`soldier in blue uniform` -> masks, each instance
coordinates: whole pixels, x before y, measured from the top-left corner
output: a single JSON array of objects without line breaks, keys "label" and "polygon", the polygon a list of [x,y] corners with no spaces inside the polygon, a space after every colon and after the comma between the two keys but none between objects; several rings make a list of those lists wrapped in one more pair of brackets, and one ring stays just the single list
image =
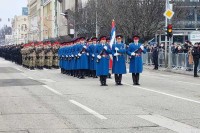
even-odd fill
[{"label": "soldier in blue uniform", "polygon": [[97,66],[96,75],[99,76],[100,76],[100,80],[101,86],[107,86],[106,81],[107,76],[109,72],[109,57],[110,59],[109,54],[111,54],[112,53],[109,45],[107,44],[106,43],[106,36],[101,36],[100,39],[100,44],[96,46],[96,52],[97,62]]},{"label": "soldier in blue uniform", "polygon": [[89,55],[90,53],[89,57],[90,61],[89,64],[91,72],[91,76],[94,78],[97,78],[96,73],[96,61],[97,59],[95,55],[96,55],[96,50],[97,42],[97,38],[95,37],[93,37],[91,38],[92,44],[88,47],[89,51]]},{"label": "soldier in blue uniform", "polygon": [[134,42],[130,44],[128,50],[127,48],[127,53],[130,57],[130,63],[129,72],[132,73],[133,84],[136,85],[140,85],[139,82],[139,74],[142,73],[143,69],[142,53],[146,53],[146,50],[145,50],[143,45],[139,43],[139,36],[133,36],[133,38]]},{"label": "soldier in blue uniform", "polygon": [[79,59],[77,60],[79,60],[78,65],[80,70],[79,72],[80,76],[79,74],[80,77],[78,78],[83,79],[85,78],[85,74],[86,70],[88,70],[89,65],[88,63],[88,59],[89,53],[88,55],[87,47],[85,43],[85,37],[81,37],[80,40],[80,44],[79,44],[77,49],[78,51],[78,55]]},{"label": "soldier in blue uniform", "polygon": [[112,45],[112,50],[113,60],[112,73],[114,74],[115,78],[116,85],[122,85],[121,80],[122,82],[122,74],[126,74],[126,65],[125,58],[126,50],[124,44],[122,42],[123,36],[121,35],[117,35],[116,38],[117,42],[116,43]]}]

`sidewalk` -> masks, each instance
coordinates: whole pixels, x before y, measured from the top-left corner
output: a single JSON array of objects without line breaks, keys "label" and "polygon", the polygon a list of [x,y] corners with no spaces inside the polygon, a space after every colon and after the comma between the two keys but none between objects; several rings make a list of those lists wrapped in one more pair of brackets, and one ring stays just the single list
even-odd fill
[{"label": "sidewalk", "polygon": [[[170,72],[173,73],[187,75],[193,76],[193,71],[189,71],[178,69],[172,69],[174,68],[170,69],[162,67],[159,67],[158,71]],[[148,65],[144,65],[144,69],[152,70],[153,71],[157,71],[152,69],[155,67],[153,65],[149,65],[148,67]]]}]

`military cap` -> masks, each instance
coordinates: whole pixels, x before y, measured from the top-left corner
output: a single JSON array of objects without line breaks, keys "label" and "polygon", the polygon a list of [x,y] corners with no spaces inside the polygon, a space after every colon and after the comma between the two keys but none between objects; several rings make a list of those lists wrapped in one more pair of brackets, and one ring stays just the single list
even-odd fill
[{"label": "military cap", "polygon": [[101,41],[102,40],[106,40],[106,36],[102,36],[98,39]]},{"label": "military cap", "polygon": [[123,37],[123,36],[119,34],[120,35],[116,35],[116,39],[122,39]]}]

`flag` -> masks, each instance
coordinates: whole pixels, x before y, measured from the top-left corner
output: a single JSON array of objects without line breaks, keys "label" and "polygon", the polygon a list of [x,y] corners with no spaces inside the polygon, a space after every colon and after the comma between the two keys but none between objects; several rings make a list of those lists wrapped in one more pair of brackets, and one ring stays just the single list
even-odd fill
[{"label": "flag", "polygon": [[112,20],[112,27],[111,31],[110,44],[111,49],[112,47],[112,46],[115,42],[116,30],[115,26],[115,22],[116,21]]}]

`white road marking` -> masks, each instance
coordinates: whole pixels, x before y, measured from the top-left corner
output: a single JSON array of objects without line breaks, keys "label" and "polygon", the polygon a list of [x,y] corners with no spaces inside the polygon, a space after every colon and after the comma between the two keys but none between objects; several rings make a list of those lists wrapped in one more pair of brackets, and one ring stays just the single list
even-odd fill
[{"label": "white road marking", "polygon": [[21,69],[17,68],[14,69],[18,69],[16,70],[23,72]]},{"label": "white road marking", "polygon": [[[169,79],[162,77],[157,77],[158,75],[142,74],[145,76],[149,76],[153,78],[160,79],[161,80],[162,79],[167,80],[171,82],[177,82],[186,84],[193,85],[200,86],[200,84],[196,83],[192,83],[178,80],[174,81],[174,79]],[[127,75],[123,75],[126,77],[131,76],[129,74]],[[165,76],[168,77],[170,76]],[[159,76],[160,76],[160,75],[159,74]]]},{"label": "white road marking", "polygon": [[33,80],[35,79],[31,77],[30,77],[26,77]]},{"label": "white road marking", "polygon": [[28,76],[24,73],[21,73],[21,75],[26,76]]},{"label": "white road marking", "polygon": [[54,93],[61,96],[62,94],[63,96],[63,94],[57,91],[46,85],[44,85],[42,86]]},{"label": "white road marking", "polygon": [[56,81],[49,79],[37,79],[40,80],[48,82],[53,82],[51,83],[55,82],[56,82]]},{"label": "white road marking", "polygon": [[166,128],[179,133],[200,133],[200,129],[193,127],[189,125],[184,124],[168,118],[158,115],[138,115],[137,117],[141,118],[156,124],[158,125]]},{"label": "white road marking", "polygon": [[[134,86],[130,84],[128,84],[124,82],[123,83],[123,84],[134,88],[138,88],[142,90],[148,91],[160,94],[171,97],[178,99],[184,100],[190,102],[196,103],[200,104],[200,101],[193,100],[191,99],[178,96],[171,94],[170,94],[163,92],[159,91],[146,88],[138,86]],[[113,82],[115,81],[109,80]]]},{"label": "white road marking", "polygon": [[99,118],[103,120],[104,120],[108,119],[102,115],[87,107],[73,100],[69,100],[70,102],[74,104],[88,112]]}]

